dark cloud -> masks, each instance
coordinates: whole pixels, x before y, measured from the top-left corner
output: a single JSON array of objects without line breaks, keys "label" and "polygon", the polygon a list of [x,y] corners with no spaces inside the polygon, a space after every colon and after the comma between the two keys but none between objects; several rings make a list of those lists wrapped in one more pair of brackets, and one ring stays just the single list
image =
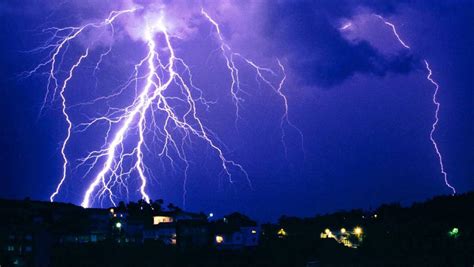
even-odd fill
[{"label": "dark cloud", "polygon": [[299,74],[300,81],[305,85],[314,85],[322,87],[330,87],[338,84],[357,73],[362,73],[382,76],[388,73],[407,73],[414,67],[416,60],[411,54],[401,53],[396,56],[385,56],[366,41],[352,42],[344,38],[335,26],[338,19],[350,17],[363,8],[368,8],[382,14],[392,13],[396,10],[395,4],[388,2],[381,3],[369,1],[355,3],[351,1],[285,1],[278,4],[271,2],[264,8],[265,12],[263,32],[270,40],[276,51],[282,51],[287,57],[290,67]]}]

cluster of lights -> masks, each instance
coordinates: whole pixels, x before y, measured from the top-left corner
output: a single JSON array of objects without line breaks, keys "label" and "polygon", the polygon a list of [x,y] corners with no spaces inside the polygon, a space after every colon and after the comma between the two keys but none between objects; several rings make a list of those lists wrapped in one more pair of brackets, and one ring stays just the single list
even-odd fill
[{"label": "cluster of lights", "polygon": [[[215,237],[215,241],[217,244],[221,244],[224,243],[224,236],[220,235],[216,235]],[[257,230],[256,229],[252,229],[251,232],[253,235],[257,234]]]},{"label": "cluster of lights", "polygon": [[328,228],[327,228],[321,233],[320,237],[321,239],[325,239],[329,238],[333,239],[347,247],[356,248],[357,248],[358,244],[356,244],[352,243],[349,239],[349,237],[354,236],[358,238],[356,239],[360,242],[362,241],[363,229],[358,226],[354,228],[352,232],[348,232],[345,228],[341,228],[339,232],[334,233]]}]

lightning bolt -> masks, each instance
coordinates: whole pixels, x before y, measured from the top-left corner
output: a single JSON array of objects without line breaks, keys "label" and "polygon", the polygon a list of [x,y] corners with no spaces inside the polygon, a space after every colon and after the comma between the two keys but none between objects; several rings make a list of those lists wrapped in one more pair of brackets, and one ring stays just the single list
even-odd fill
[{"label": "lightning bolt", "polygon": [[435,89],[433,94],[432,97],[432,101],[436,107],[435,112],[435,119],[432,125],[432,128],[430,132],[430,139],[434,147],[436,154],[437,154],[440,167],[440,170],[443,175],[446,186],[447,186],[452,190],[453,194],[456,194],[456,189],[450,184],[448,180],[447,173],[444,168],[443,159],[442,155],[438,147],[438,145],[435,139],[434,138],[434,134],[436,130],[438,125],[439,119],[438,115],[440,107],[440,103],[437,99],[438,89],[439,91],[439,86],[437,82],[432,79],[432,71],[429,64],[427,60],[424,60],[425,66],[428,71],[428,73],[426,79],[428,79],[433,85]]},{"label": "lightning bolt", "polygon": [[287,154],[287,147],[285,141],[285,132],[284,128],[285,124],[294,129],[299,135],[301,142],[301,148],[304,153],[304,137],[302,131],[294,124],[290,121],[288,113],[289,108],[288,105],[288,99],[282,90],[287,77],[284,66],[278,58],[276,60],[282,74],[282,77],[277,86],[273,85],[265,75],[277,76],[277,74],[270,68],[259,66],[253,61],[245,57],[239,53],[233,52],[230,46],[226,42],[221,32],[219,24],[203,9],[201,9],[201,13],[214,27],[220,43],[220,48],[222,55],[225,59],[227,67],[231,75],[232,80],[230,90],[235,105],[236,113],[236,121],[239,117],[239,106],[242,99],[239,95],[242,91],[240,86],[239,69],[236,67],[235,58],[239,58],[242,60],[255,70],[258,78],[275,92],[282,100],[284,108],[284,111],[281,118],[280,128],[282,133],[281,140],[286,156]]},{"label": "lightning bolt", "polygon": [[[102,147],[87,153],[85,157],[81,158],[76,168],[87,166],[84,177],[93,176],[83,195],[81,204],[84,208],[93,206],[95,200],[107,198],[114,206],[118,197],[116,191],[125,188],[128,197],[127,181],[134,175],[138,178],[139,186],[137,190],[144,201],[151,202],[147,187],[151,174],[145,163],[146,152],[150,152],[149,136],[151,135],[153,144],[160,143],[158,157],[169,161],[173,167],[176,159],[184,164],[183,205],[185,205],[187,176],[190,164],[185,149],[186,142],[191,143],[191,137],[196,138],[206,144],[215,154],[226,177],[233,184],[236,173],[245,176],[248,186],[253,187],[247,172],[242,165],[228,158],[225,154],[220,141],[204,124],[198,113],[198,103],[207,107],[211,102],[204,99],[202,90],[193,84],[191,70],[185,60],[179,57],[173,44],[174,37],[165,25],[163,9],[158,20],[153,22],[147,21],[144,27],[143,39],[147,49],[146,55],[133,66],[132,73],[126,83],[109,95],[101,96],[90,101],[72,105],[68,103],[66,92],[75,72],[90,55],[93,49],[90,44],[71,67],[67,68],[67,77],[62,79],[59,73],[64,72],[64,59],[71,43],[86,32],[109,27],[113,37],[114,31],[114,23],[119,17],[137,13],[137,8],[116,11],[112,11],[105,20],[95,23],[89,23],[78,27],[50,28],[44,30],[52,35],[37,51],[48,51],[48,59],[24,74],[30,76],[45,69],[48,78],[42,110],[48,101],[54,102],[58,94],[61,100],[62,113],[67,125],[67,131],[61,147],[62,164],[62,175],[49,200],[54,201],[68,178],[71,163],[67,154],[67,147],[74,133],[83,133],[95,125],[107,125]],[[282,99],[284,110],[281,120],[283,144],[285,136],[283,127],[285,123],[298,131],[302,139],[302,133],[288,118],[288,99],[282,91],[286,77],[284,65],[277,59],[279,74],[268,68],[260,66],[253,61],[232,50],[221,33],[220,26],[203,8],[200,12],[215,29],[218,44],[231,78],[230,92],[236,111],[236,121],[239,117],[239,108],[243,100],[239,74],[238,59],[252,68],[260,80],[274,91]],[[85,121],[75,122],[70,113],[71,109],[80,106],[97,104],[119,96],[131,88],[135,94],[130,104],[122,108],[111,107],[103,114]],[[93,77],[100,70],[99,66],[112,50],[110,45],[107,50],[100,54],[93,70]],[[279,82],[275,85],[271,80],[281,75]]]},{"label": "lightning bolt", "polygon": [[384,18],[380,15],[376,14],[373,15],[380,19],[383,23],[387,25],[391,28],[394,35],[402,46],[405,48],[410,50],[411,49],[401,38],[397,31],[396,26],[392,23],[389,22]]},{"label": "lightning bolt", "polygon": [[[442,154],[436,141],[434,137],[439,121],[440,102],[437,100],[437,96],[439,89],[439,85],[432,77],[432,71],[428,61],[425,59],[423,59],[427,73],[426,79],[433,85],[434,89],[432,97],[432,101],[435,106],[434,119],[432,124],[432,128],[429,135],[430,140],[433,146],[438,159],[438,162],[440,167],[440,171],[443,176],[445,184],[448,188],[452,191],[453,195],[456,194],[456,189],[449,183],[448,176],[447,172],[445,171]],[[410,46],[405,43],[402,39],[397,31],[396,26],[392,23],[388,21],[382,16],[377,14],[372,14],[376,17],[391,28],[394,35],[397,39],[400,44],[406,49],[411,50]]]}]

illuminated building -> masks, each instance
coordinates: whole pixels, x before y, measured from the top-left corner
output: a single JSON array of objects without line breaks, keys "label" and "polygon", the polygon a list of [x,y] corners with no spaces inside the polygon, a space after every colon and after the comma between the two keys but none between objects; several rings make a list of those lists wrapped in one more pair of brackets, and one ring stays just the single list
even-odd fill
[{"label": "illuminated building", "polygon": [[172,217],[168,216],[153,216],[153,224],[156,225],[160,224],[161,223],[170,223],[174,221]]},{"label": "illuminated building", "polygon": [[214,243],[218,249],[229,249],[231,250],[249,248],[257,246],[259,241],[260,235],[259,236],[260,229],[255,221],[253,221],[247,217],[238,213],[234,213],[230,215],[225,217],[225,219],[219,220],[214,223],[214,228],[215,238]]}]

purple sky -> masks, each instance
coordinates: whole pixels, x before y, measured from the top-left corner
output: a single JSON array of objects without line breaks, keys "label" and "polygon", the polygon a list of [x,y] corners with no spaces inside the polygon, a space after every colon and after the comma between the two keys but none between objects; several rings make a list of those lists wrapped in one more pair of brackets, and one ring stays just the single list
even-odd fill
[{"label": "purple sky", "polygon": [[[46,91],[47,75],[35,75],[21,80],[18,75],[44,61],[48,52],[24,52],[42,45],[49,36],[41,30],[53,26],[74,26],[103,20],[111,10],[139,6],[141,12],[117,20],[114,37],[107,30],[88,31],[72,44],[62,62],[70,67],[86,47],[91,47],[91,59],[85,61],[69,84],[67,96],[71,104],[83,103],[110,92],[126,80],[135,64],[147,54],[143,37],[143,24],[163,14],[177,54],[187,62],[193,73],[193,83],[202,89],[205,99],[217,102],[208,108],[201,104],[196,108],[204,124],[214,133],[227,157],[245,167],[253,186],[252,190],[242,174],[236,174],[234,185],[225,176],[214,151],[195,138],[187,147],[190,163],[187,183],[186,209],[222,214],[237,210],[261,220],[274,219],[283,214],[307,216],[342,209],[375,207],[381,203],[394,202],[408,203],[451,192],[444,183],[429,135],[434,118],[435,107],[432,102],[433,87],[426,79],[427,73],[422,60],[430,61],[434,79],[439,83],[440,121],[435,134],[451,184],[461,193],[474,189],[473,123],[472,30],[474,10],[472,0],[429,3],[422,1],[207,1],[182,1],[87,1],[67,1],[62,4],[52,1],[30,1],[0,4],[1,69],[0,90],[2,127],[0,131],[1,161],[0,197],[48,199],[62,175],[60,150],[66,127],[57,101],[47,106],[40,117],[40,110]],[[219,23],[225,40],[234,51],[278,73],[270,78],[273,83],[281,79],[277,59],[285,66],[287,78],[283,91],[288,99],[289,119],[304,135],[303,148],[298,131],[284,124],[287,155],[281,141],[280,119],[284,111],[282,99],[256,77],[254,70],[241,59],[237,59],[242,87],[240,117],[235,125],[235,108],[229,90],[231,80],[212,25],[199,13],[202,6]],[[81,204],[82,196],[97,169],[85,176],[85,169],[75,169],[77,159],[103,144],[104,128],[96,127],[87,132],[74,134],[67,151],[72,161],[68,178],[57,200]],[[184,164],[178,164],[176,170],[150,150],[145,163],[153,174],[148,189],[151,199],[159,198],[182,205]],[[105,106],[100,104],[70,110],[73,121],[79,122],[105,111]],[[372,14],[380,14],[396,25],[401,38],[412,48],[408,51],[397,41],[390,28]],[[98,58],[110,45],[114,48],[102,65],[96,79],[91,75]],[[134,100],[133,92],[127,92],[108,104],[124,107]],[[129,184],[131,200],[138,200],[136,176],[131,175]],[[67,73],[57,73],[63,80]],[[350,22],[350,28],[340,30]]]}]

